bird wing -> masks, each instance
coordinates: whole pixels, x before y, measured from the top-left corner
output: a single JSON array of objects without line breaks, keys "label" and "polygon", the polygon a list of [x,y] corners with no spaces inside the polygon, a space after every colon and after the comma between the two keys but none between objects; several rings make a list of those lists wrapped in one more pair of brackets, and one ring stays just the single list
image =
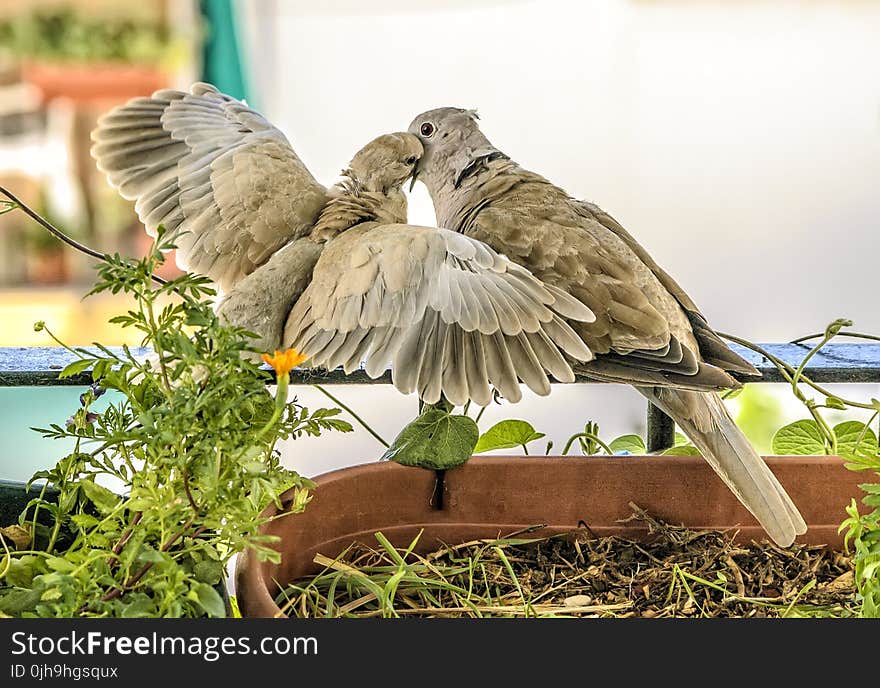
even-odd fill
[{"label": "bird wing", "polygon": [[588,363],[576,365],[577,372],[599,380],[640,385],[669,385],[698,390],[736,387],[739,383],[712,359],[703,356],[701,332],[682,304],[653,269],[623,236],[603,224],[581,203],[540,176],[518,169],[512,177],[517,184],[505,183],[507,176],[499,176],[498,191],[477,213],[466,214],[454,228],[485,243],[531,271],[542,282],[553,285],[582,302],[596,314],[595,322],[571,324],[596,357]]},{"label": "bird wing", "polygon": [[188,93],[171,90],[158,91],[150,97],[136,98],[102,116],[92,134],[92,154],[99,168],[124,198],[136,201],[135,210],[151,236],[156,236],[159,225],[176,232],[177,259],[179,267],[209,276],[225,291],[268,259],[279,247],[309,231],[326,201],[326,189],[315,180],[282,133],[257,112],[210,85],[197,82]]},{"label": "bird wing", "polygon": [[492,400],[490,384],[512,403],[521,399],[520,380],[538,394],[549,394],[548,373],[559,381],[574,381],[574,374],[563,353],[578,361],[589,361],[593,354],[565,321],[587,322],[595,318],[586,306],[557,289],[541,283],[532,274],[477,240],[440,228],[368,223],[344,232],[327,244],[315,267],[311,283],[290,314],[284,333],[284,343],[310,356],[310,363],[331,369],[341,365],[349,373],[364,361],[367,374],[375,378],[382,374],[390,363],[395,386],[404,393],[417,392],[424,401],[435,404],[442,395],[456,406],[470,399],[484,406]]},{"label": "bird wing", "polygon": [[731,350],[709,325],[706,319],[693,301],[680,285],[664,270],[656,262],[650,255],[620,223],[609,214],[594,204],[584,201],[583,206],[591,216],[622,239],[627,245],[652,272],[660,282],[681,306],[689,320],[703,360],[726,371],[756,376],[760,375],[759,371],[750,363]]}]

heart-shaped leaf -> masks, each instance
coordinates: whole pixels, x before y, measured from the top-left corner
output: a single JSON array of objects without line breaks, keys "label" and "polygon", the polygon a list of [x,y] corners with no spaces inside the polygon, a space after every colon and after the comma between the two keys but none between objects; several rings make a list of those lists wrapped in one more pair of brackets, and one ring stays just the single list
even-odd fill
[{"label": "heart-shaped leaf", "polygon": [[524,446],[531,442],[544,437],[544,433],[537,432],[530,423],[522,420],[510,419],[495,424],[480,436],[473,453],[477,454],[499,449],[506,449]]},{"label": "heart-shaped leaf", "polygon": [[472,456],[479,437],[479,431],[475,422],[470,417],[462,415],[453,415],[438,407],[426,406],[420,415],[403,429],[382,457],[406,465],[438,470],[451,468],[463,464]]},{"label": "heart-shaped leaf", "polygon": [[823,435],[815,421],[805,419],[794,422],[779,429],[772,439],[772,450],[775,455],[821,455],[826,454],[826,447]]},{"label": "heart-shaped leaf", "polygon": [[845,421],[835,426],[833,430],[837,440],[837,450],[840,455],[848,457],[871,456],[878,454],[878,440],[874,432],[863,423],[858,421]]},{"label": "heart-shaped leaf", "polygon": [[609,448],[616,454],[623,453],[634,455],[638,455],[645,454],[647,450],[644,441],[639,435],[633,434],[628,434],[616,438],[609,444]]}]

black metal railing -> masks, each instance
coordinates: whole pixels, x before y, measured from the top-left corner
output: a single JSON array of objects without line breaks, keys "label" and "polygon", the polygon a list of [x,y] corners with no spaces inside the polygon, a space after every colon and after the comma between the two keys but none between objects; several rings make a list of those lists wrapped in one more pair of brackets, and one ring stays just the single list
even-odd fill
[{"label": "black metal railing", "polygon": [[[45,386],[84,386],[91,383],[90,373],[84,372],[62,380],[57,376],[65,366],[77,359],[74,354],[60,347],[0,347],[0,387]],[[811,357],[802,373],[817,383],[880,383],[880,343],[829,343]],[[376,379],[371,379],[361,370],[346,375],[341,369],[330,371],[297,369],[291,372],[291,385],[326,384],[391,384],[390,371]],[[657,451],[673,446],[674,425],[671,419],[653,405],[648,404],[647,419],[647,447],[649,451]],[[762,377],[741,377],[744,382],[777,383],[786,381],[776,364],[761,354],[738,344],[730,344],[731,348],[757,368]],[[769,343],[757,345],[767,353],[796,369],[813,346],[809,343]],[[146,349],[132,348],[130,352],[137,357],[146,356],[150,351]],[[573,384],[594,382],[584,378]],[[111,351],[122,353],[122,349],[110,347]]]}]

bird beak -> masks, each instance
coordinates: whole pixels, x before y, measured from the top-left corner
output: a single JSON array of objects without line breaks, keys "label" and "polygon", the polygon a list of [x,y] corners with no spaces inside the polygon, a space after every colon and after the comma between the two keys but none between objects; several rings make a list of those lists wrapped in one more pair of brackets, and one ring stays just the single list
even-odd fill
[{"label": "bird beak", "polygon": [[411,174],[410,180],[409,190],[410,192],[414,189],[415,184],[418,180],[419,169],[420,161],[418,161],[415,165]]}]

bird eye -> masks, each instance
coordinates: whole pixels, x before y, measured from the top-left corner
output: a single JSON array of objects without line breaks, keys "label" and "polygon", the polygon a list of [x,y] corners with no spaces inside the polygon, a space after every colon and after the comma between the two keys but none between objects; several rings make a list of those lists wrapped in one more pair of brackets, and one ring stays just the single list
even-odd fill
[{"label": "bird eye", "polygon": [[404,162],[408,165],[413,165],[416,161],[416,157],[414,156],[409,156]]},{"label": "bird eye", "polygon": [[426,122],[421,125],[420,130],[421,135],[425,137],[429,137],[433,135],[435,131],[435,128],[433,124],[429,122]]}]

